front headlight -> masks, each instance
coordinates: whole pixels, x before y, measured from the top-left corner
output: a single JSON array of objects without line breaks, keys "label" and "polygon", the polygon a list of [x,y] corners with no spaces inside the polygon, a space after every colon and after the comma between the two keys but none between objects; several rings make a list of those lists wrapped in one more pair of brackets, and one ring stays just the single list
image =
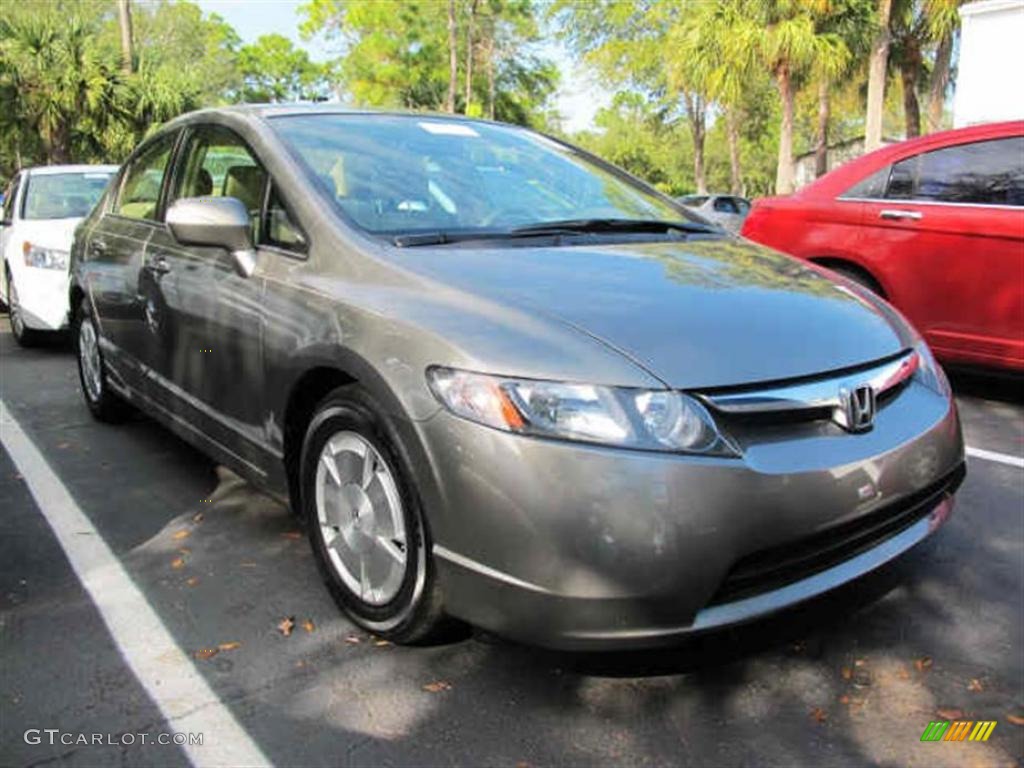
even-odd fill
[{"label": "front headlight", "polygon": [[914,348],[918,356],[919,363],[914,375],[916,379],[930,389],[941,395],[949,397],[952,393],[951,387],[944,372],[925,341],[919,338]]},{"label": "front headlight", "polygon": [[648,390],[499,377],[440,367],[432,367],[426,372],[430,388],[441,403],[458,416],[509,432],[629,448],[723,456],[739,456],[739,450],[719,429],[707,409],[698,401],[684,394],[668,390]]},{"label": "front headlight", "polygon": [[67,251],[36,246],[29,242],[24,242],[23,247],[24,262],[26,266],[49,269],[67,269],[69,255]]}]

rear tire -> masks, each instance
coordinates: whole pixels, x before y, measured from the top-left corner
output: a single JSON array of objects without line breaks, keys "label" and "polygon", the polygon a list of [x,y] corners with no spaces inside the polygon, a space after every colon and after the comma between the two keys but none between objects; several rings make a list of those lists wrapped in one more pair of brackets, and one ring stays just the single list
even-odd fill
[{"label": "rear tire", "polygon": [[25,324],[15,284],[9,268],[5,266],[7,289],[6,303],[8,308],[12,334],[20,347],[30,348],[38,345],[42,339],[43,333],[29,328]]},{"label": "rear tire", "polygon": [[123,421],[130,411],[130,406],[110,389],[99,343],[99,333],[96,324],[89,311],[88,303],[83,299],[72,323],[72,340],[77,360],[80,383],[84,399],[93,417],[102,422],[115,423]]},{"label": "rear tire", "polygon": [[378,406],[359,385],[345,385],[329,393],[317,408],[306,432],[300,464],[300,488],[302,509],[315,559],[327,589],[340,608],[360,627],[380,637],[402,644],[423,643],[438,638],[447,624],[431,551],[430,535],[407,463]]}]

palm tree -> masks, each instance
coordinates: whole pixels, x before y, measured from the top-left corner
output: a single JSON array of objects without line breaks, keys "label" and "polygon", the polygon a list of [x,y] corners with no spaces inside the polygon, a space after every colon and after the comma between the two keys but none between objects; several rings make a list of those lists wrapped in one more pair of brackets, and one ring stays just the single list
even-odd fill
[{"label": "palm tree", "polygon": [[798,79],[815,70],[832,75],[843,70],[849,62],[850,50],[838,34],[816,28],[815,18],[826,13],[831,6],[828,0],[805,2],[798,0],[778,0],[772,4],[759,0],[719,0],[735,6],[727,15],[730,27],[719,31],[723,38],[722,49],[726,65],[740,68],[759,65],[767,69],[775,80],[781,104],[780,135],[775,189],[777,194],[789,194],[794,188],[793,147],[795,93]]},{"label": "palm tree", "polygon": [[876,20],[877,30],[869,61],[869,72],[865,127],[865,150],[871,151],[881,146],[884,97],[889,51],[890,37],[889,28],[892,0],[878,0]]}]

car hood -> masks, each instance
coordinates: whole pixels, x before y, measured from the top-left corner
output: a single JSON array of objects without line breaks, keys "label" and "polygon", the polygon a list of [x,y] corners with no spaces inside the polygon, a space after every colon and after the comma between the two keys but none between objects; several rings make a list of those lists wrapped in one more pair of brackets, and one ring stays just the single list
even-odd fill
[{"label": "car hood", "polygon": [[410,248],[401,252],[401,265],[422,275],[494,302],[557,319],[623,353],[672,388],[697,388],[727,386],[800,377],[862,364],[899,352],[912,343],[909,332],[892,310],[869,299],[848,283],[838,283],[803,262],[736,238],[665,243],[637,243],[591,246]]}]

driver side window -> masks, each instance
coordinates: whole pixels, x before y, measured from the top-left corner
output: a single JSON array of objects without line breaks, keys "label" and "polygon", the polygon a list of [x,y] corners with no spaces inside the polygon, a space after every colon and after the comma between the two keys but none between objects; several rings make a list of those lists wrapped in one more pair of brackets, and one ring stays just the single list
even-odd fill
[{"label": "driver side window", "polygon": [[189,197],[235,197],[241,201],[249,212],[254,241],[258,239],[258,227],[265,190],[267,174],[237,134],[220,126],[206,126],[197,130],[189,137],[171,200]]}]

